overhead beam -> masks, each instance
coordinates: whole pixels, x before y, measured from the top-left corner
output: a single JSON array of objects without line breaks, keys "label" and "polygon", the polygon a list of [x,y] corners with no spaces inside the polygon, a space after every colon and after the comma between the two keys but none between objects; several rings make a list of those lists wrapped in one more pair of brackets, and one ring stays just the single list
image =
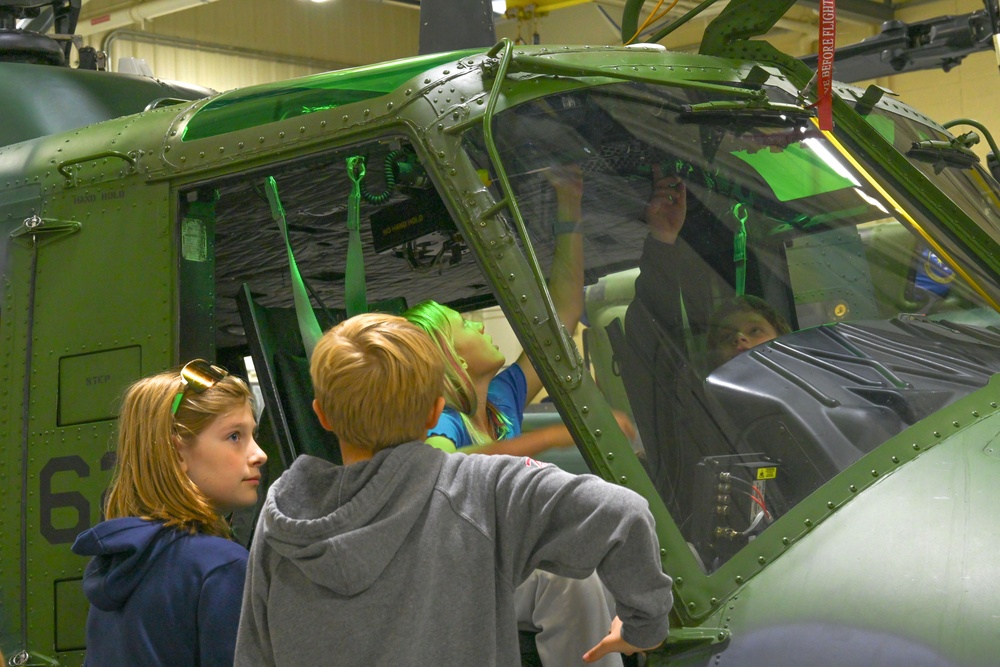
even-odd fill
[{"label": "overhead beam", "polygon": [[[895,10],[891,2],[875,2],[871,0],[837,0],[836,7],[838,14],[850,19],[870,24],[879,24],[893,19]],[[798,0],[797,5],[807,6],[818,10],[820,2],[819,0]]]}]

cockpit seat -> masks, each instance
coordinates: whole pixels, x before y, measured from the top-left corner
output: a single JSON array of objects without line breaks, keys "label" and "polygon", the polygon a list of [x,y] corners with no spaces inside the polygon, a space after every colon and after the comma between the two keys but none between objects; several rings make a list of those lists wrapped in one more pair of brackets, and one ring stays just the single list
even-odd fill
[{"label": "cockpit seat", "polygon": [[[244,284],[237,298],[238,306],[264,402],[285,469],[300,454],[308,454],[321,457],[339,464],[341,460],[336,435],[322,428],[312,409],[313,393],[308,363],[299,330],[294,308],[267,308],[254,301],[249,285]],[[316,310],[316,316],[324,330],[333,325],[332,317],[324,311]]]},{"label": "cockpit seat", "polygon": [[[342,461],[337,437],[322,427],[312,408],[314,396],[309,367],[294,308],[267,308],[255,302],[249,286],[245,283],[236,299],[266,408],[269,411],[276,441],[286,469],[299,454],[310,454],[341,465]],[[346,312],[340,309],[333,310],[315,309],[315,315],[323,331],[346,318]],[[371,311],[398,314],[406,309],[405,298],[394,298],[369,305]]]}]

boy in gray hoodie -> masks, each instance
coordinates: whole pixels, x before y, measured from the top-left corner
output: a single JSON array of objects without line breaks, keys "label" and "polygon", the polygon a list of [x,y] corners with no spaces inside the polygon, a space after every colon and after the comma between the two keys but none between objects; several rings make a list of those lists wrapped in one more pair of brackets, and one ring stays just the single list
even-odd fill
[{"label": "boy in gray hoodie", "polygon": [[400,317],[369,313],[352,318],[327,331],[315,349],[311,363],[315,410],[323,426],[338,435],[344,466],[303,455],[270,488],[250,552],[235,658],[236,667],[263,665],[496,665],[516,667],[521,664],[512,592],[535,568],[582,579],[596,570],[616,600],[618,614],[607,637],[581,658],[590,663],[615,650],[628,654],[658,646],[667,635],[672,581],[661,571],[658,543],[646,501],[631,491],[589,475],[575,476],[521,457],[446,454],[423,443],[428,428],[436,423],[444,404],[442,357],[427,335]]}]

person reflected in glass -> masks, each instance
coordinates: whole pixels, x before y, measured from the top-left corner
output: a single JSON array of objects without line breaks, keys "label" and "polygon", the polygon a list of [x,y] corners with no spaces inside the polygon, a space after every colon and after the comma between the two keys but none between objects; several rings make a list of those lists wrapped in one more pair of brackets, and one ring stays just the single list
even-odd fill
[{"label": "person reflected in glass", "polygon": [[726,238],[710,225],[682,237],[690,206],[687,187],[681,177],[654,164],[652,168],[652,188],[643,212],[648,231],[639,261],[639,274],[634,283],[635,295],[625,314],[623,344],[616,348],[616,358],[622,366],[621,376],[642,442],[642,462],[656,488],[682,526],[694,510],[694,471],[705,452],[730,450],[717,429],[715,417],[706,411],[704,378],[721,364],[753,346],[767,342],[790,330],[784,320],[760,298],[749,296],[732,297],[717,307],[721,285],[712,259],[721,257],[719,244]]},{"label": "person reflected in glass", "polygon": [[785,319],[764,300],[752,295],[743,295],[731,299],[717,308],[710,319],[708,338],[709,361],[712,368],[717,367],[743,352],[790,332],[791,328]]}]

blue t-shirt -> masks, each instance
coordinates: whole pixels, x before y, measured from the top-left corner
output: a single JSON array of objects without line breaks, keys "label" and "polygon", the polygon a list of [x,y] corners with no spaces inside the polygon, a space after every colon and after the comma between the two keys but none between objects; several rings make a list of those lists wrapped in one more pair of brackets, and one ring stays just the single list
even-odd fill
[{"label": "blue t-shirt", "polygon": [[[523,371],[516,362],[498,374],[490,383],[488,391],[488,400],[505,416],[511,421],[511,430],[506,439],[520,436],[527,391],[526,381]],[[458,449],[471,446],[473,442],[459,412],[450,406],[446,406],[437,424],[428,431],[428,436],[442,436],[452,441]]]}]

